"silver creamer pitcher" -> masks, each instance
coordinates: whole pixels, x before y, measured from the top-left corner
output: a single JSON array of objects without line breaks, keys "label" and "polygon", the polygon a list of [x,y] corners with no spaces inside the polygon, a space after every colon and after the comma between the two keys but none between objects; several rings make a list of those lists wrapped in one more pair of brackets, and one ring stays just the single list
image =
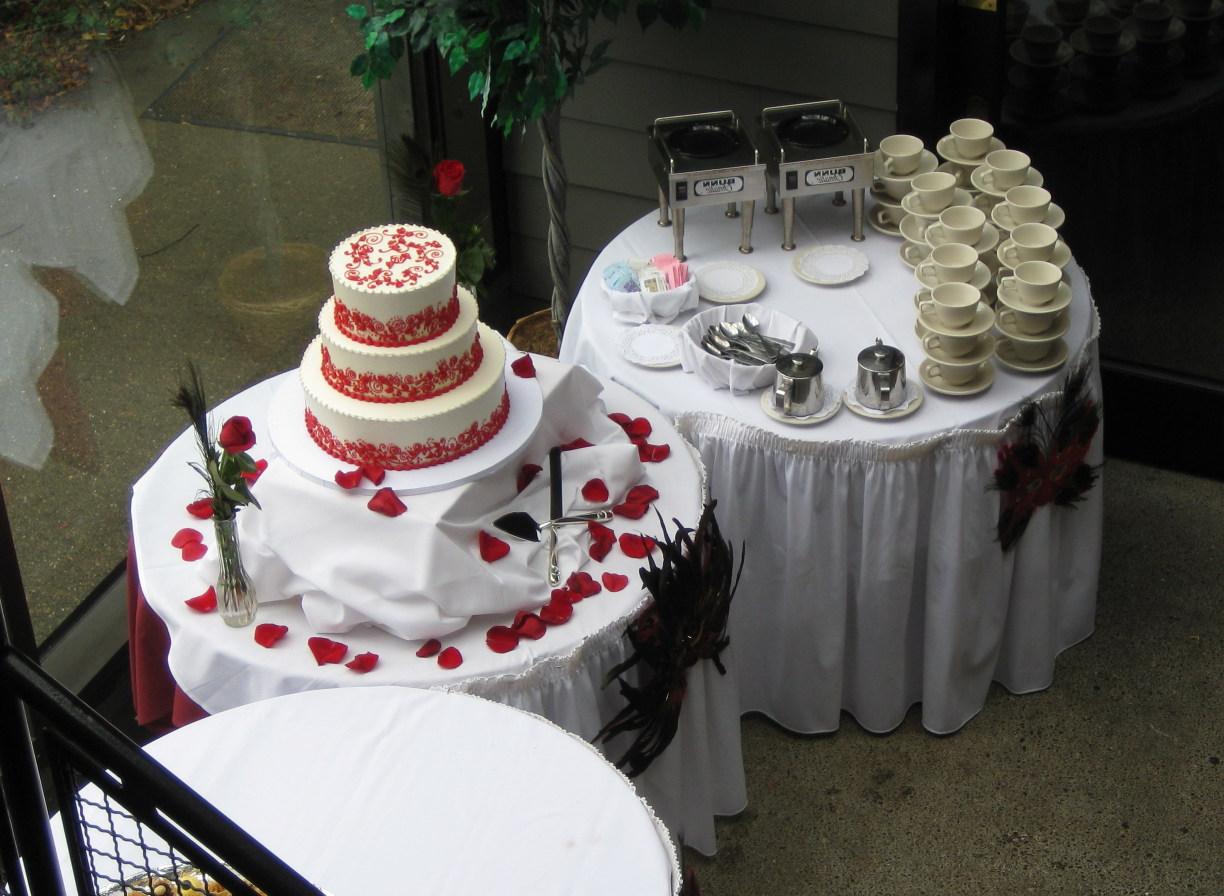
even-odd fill
[{"label": "silver creamer pitcher", "polygon": [[775,364],[776,370],[773,405],[776,410],[789,417],[806,417],[816,413],[821,408],[823,391],[821,375],[824,363],[818,358],[808,353],[792,353],[778,356]]},{"label": "silver creamer pitcher", "polygon": [[877,338],[874,345],[863,349],[858,355],[856,392],[859,403],[868,408],[881,411],[893,410],[904,402],[906,390],[905,356],[898,348],[884,344]]}]

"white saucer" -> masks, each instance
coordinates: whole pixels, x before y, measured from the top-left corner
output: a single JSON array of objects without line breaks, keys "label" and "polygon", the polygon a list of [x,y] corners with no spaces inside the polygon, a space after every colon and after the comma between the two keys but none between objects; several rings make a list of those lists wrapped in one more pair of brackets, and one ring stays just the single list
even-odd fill
[{"label": "white saucer", "polygon": [[1055,341],[1049,354],[1044,358],[1034,361],[1023,361],[1016,357],[1010,339],[1004,338],[996,342],[995,357],[998,362],[1015,371],[1025,373],[1043,373],[1051,371],[1065,364],[1068,356],[1068,348],[1065,342],[1061,339]]},{"label": "white saucer", "polygon": [[1072,291],[1070,285],[1064,281],[1059,284],[1055,297],[1048,303],[1036,305],[1026,301],[1020,297],[1014,284],[1006,283],[1000,283],[997,288],[997,293],[998,300],[1008,307],[1018,311],[1039,313],[1046,312],[1060,311],[1069,306],[1072,296]]},{"label": "white saucer", "polygon": [[652,368],[669,368],[681,364],[681,344],[682,332],[679,327],[660,324],[646,324],[634,328],[624,333],[619,340],[621,353],[625,359],[640,366]]},{"label": "white saucer", "polygon": [[951,133],[943,137],[937,142],[936,151],[942,159],[964,166],[977,166],[983,164],[985,156],[991,152],[1007,148],[1001,139],[991,136],[989,147],[981,156],[974,158],[969,158],[962,155],[956,150],[955,138]]},{"label": "white saucer", "polygon": [[994,366],[987,362],[981,364],[977,374],[966,383],[955,385],[945,382],[942,376],[930,374],[929,365],[941,363],[929,359],[923,361],[919,368],[919,373],[923,383],[933,391],[946,395],[955,396],[966,396],[980,393],[990,388],[994,381]]},{"label": "white saucer", "polygon": [[[903,263],[913,269],[930,254],[931,248],[924,243],[917,243],[907,240],[900,245],[899,254]],[[911,248],[915,249],[921,256],[916,263],[907,256],[907,250]]]},{"label": "white saucer", "polygon": [[[993,355],[996,340],[993,334],[988,333],[978,336],[976,348],[962,356],[956,357],[947,354],[942,347],[928,348],[924,345],[923,352],[932,360],[938,363],[969,363],[985,361]],[[919,336],[923,340],[927,334]]]},{"label": "white saucer", "polygon": [[[987,165],[983,164],[973,170],[970,176],[972,186],[980,192],[1000,199],[1004,197],[1008,188],[995,188],[994,179],[993,171]],[[1035,168],[1030,167],[1027,177],[1022,183],[1017,185],[1043,186],[1045,177]]]},{"label": "white saucer", "polygon": [[[983,225],[983,234],[973,246],[980,256],[984,255],[997,247],[1000,237],[999,230],[988,222]],[[942,223],[932,223],[925,231],[924,241],[933,248],[946,243],[957,242],[947,235]]]},{"label": "white saucer", "polygon": [[[979,290],[984,290],[991,281],[991,272],[985,263],[979,260],[976,264],[973,274],[969,283]],[[920,283],[928,289],[933,289],[940,284],[933,273],[921,272],[916,266],[914,275]]]},{"label": "white saucer", "polygon": [[833,244],[814,246],[798,255],[792,263],[793,272],[801,279],[814,284],[827,286],[844,284],[862,277],[870,267],[867,256],[859,250],[852,247]]},{"label": "white saucer", "polygon": [[766,284],[765,275],[756,268],[738,261],[715,261],[702,267],[695,274],[700,298],[716,304],[730,304],[750,301],[762,292]]},{"label": "white saucer", "polygon": [[[1017,222],[1011,217],[1010,204],[1005,201],[995,206],[991,212],[991,219],[996,225],[1009,233],[1023,222]],[[1056,229],[1062,226],[1065,222],[1065,213],[1062,208],[1055,203],[1051,203],[1044,218],[1038,223],[1044,223]]]},{"label": "white saucer", "polygon": [[[901,207],[906,213],[922,219],[930,220],[937,219],[943,210],[932,212],[925,210],[921,204],[917,193],[911,192],[905,196],[901,203]],[[972,195],[965,189],[956,187],[953,200],[948,207],[972,205]]]},{"label": "white saucer", "polygon": [[865,216],[869,225],[879,233],[889,236],[897,236],[901,235],[899,230],[896,225],[885,222],[882,218],[880,206],[874,206]]},{"label": "white saucer", "polygon": [[1023,333],[1006,322],[998,319],[996,314],[995,329],[1004,337],[1020,341],[1031,341],[1038,342],[1049,341],[1064,336],[1069,328],[1070,319],[1068,314],[1059,313],[1047,330],[1041,333],[1033,334]]},{"label": "white saucer", "polygon": [[[1015,247],[1014,242],[1010,239],[1006,239],[998,246],[996,256],[1001,266],[1011,270],[1021,262],[1016,258],[1009,260],[1007,254],[1011,253]],[[1056,244],[1053,254],[1049,261],[1062,269],[1072,260],[1072,253],[1065,241],[1060,239]]]},{"label": "white saucer", "polygon": [[871,409],[861,404],[855,395],[856,384],[852,383],[843,391],[842,400],[846,407],[852,412],[864,418],[878,420],[889,420],[902,418],[914,413],[923,403],[923,391],[920,385],[911,377],[907,376],[905,401],[897,408],[887,411],[879,411]]},{"label": "white saucer", "polygon": [[776,409],[773,405],[773,389],[766,389],[761,392],[760,399],[761,408],[767,416],[776,421],[790,425],[805,426],[815,425],[831,419],[840,409],[842,405],[841,395],[835,390],[825,386],[822,396],[822,404],[814,414],[804,417],[795,417],[786,415]]},{"label": "white saucer", "polygon": [[914,216],[907,213],[901,220],[898,226],[900,233],[907,241],[925,245],[925,233],[926,225],[923,224],[923,219]]},{"label": "white saucer", "polygon": [[936,170],[939,161],[933,152],[924,148],[921,153],[917,167],[913,172],[903,175],[895,175],[887,173],[884,166],[884,157],[881,151],[877,150],[874,155],[873,162],[874,179],[882,181],[890,180],[897,181],[910,181],[916,176]]},{"label": "white saucer", "polygon": [[[381,487],[390,487],[399,495],[419,494],[438,490],[481,478],[495,471],[512,459],[534,434],[542,416],[543,400],[538,379],[518,377],[510,368],[511,361],[522,353],[508,346],[505,373],[505,380],[510,402],[510,411],[505,424],[494,437],[471,453],[439,465],[415,470],[387,471],[381,486],[363,484],[352,491],[371,494]],[[269,432],[275,448],[295,470],[311,479],[340,490],[333,477],[338,470],[357,466],[331,456],[322,450],[307,433],[304,420],[305,402],[299,378],[295,376],[288,379],[275,393],[268,418]]]},{"label": "white saucer", "polygon": [[981,210],[989,217],[995,205],[1003,200],[981,192],[973,197],[973,206]]},{"label": "white saucer", "polygon": [[970,323],[960,327],[952,328],[941,322],[933,311],[919,310],[918,317],[919,323],[930,332],[941,335],[956,336],[975,336],[989,331],[995,325],[995,312],[988,306],[979,302],[974,318]]}]

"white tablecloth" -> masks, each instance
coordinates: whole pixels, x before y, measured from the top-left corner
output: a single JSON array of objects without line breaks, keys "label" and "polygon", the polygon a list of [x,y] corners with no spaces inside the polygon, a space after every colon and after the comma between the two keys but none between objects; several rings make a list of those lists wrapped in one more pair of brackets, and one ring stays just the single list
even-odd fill
[{"label": "white tablecloth", "polygon": [[[602,570],[627,575],[631,585],[618,593],[607,590],[576,605],[570,622],[550,629],[540,641],[523,640],[511,653],[495,654],[485,645],[485,632],[493,624],[509,624],[514,616],[476,618],[467,629],[442,640],[462,652],[463,666],[451,671],[415,654],[420,644],[367,625],[331,637],[349,646],[347,659],[368,651],[379,655],[377,667],[362,676],[340,665],[318,665],[305,645],[308,637],[321,633],[310,627],[296,598],[261,604],[257,621],[288,625],[289,635],[271,650],[255,644],[251,629],[228,629],[215,614],[199,614],[183,603],[210,585],[206,562],[186,563],[169,541],[180,527],[194,527],[212,544],[211,522],[190,518],[184,505],[195,498],[199,479],[187,465],[198,453],[188,432],[174,441],[133,488],[133,543],[145,599],[166,624],[171,640],[169,668],[181,690],[210,714],[278,695],[327,688],[358,688],[389,684],[470,692],[538,714],[587,739],[624,705],[615,686],[601,687],[604,674],[629,654],[624,626],[644,604],[637,562],[614,548],[604,563],[586,567],[598,581]],[[735,682],[703,662],[690,671],[689,690],[676,741],[637,783],[678,838],[709,855],[715,850],[713,815],[738,813],[746,804]],[[665,518],[695,524],[701,507],[702,469],[670,423],[634,394],[612,384],[587,410],[592,421],[605,420],[605,409],[648,418],[654,427],[650,442],[670,444],[673,452],[665,462],[644,464],[646,480],[661,492],[656,505]],[[277,455],[266,432],[267,405],[282,378],[274,378],[233,397],[213,412],[216,422],[239,413],[251,417],[258,439],[252,455],[269,460],[268,476],[287,462]],[[561,430],[548,416],[550,384],[558,383],[565,368],[547,358],[534,359],[545,389],[545,422],[520,456],[493,475],[512,481],[524,458],[535,459],[539,438],[551,444]],[[610,524],[616,532],[656,531],[654,512],[635,522],[616,517]],[[582,419],[564,420],[564,431],[583,431]],[[365,502],[366,498],[336,492],[331,499]],[[624,741],[610,744],[609,755],[616,757]],[[542,579],[540,603],[549,597]],[[409,503],[423,503],[424,497],[404,499]]]},{"label": "white tablecloth", "polygon": [[[149,744],[146,751],[302,875],[334,896],[390,892],[446,893],[457,896],[673,894],[679,889],[678,856],[664,829],[628,781],[588,745],[542,719],[474,697],[385,686],[348,692],[329,690],[281,697],[211,716]],[[139,849],[120,841],[126,861],[141,862]]]},{"label": "white tablecloth", "polygon": [[[827,423],[800,428],[772,421],[760,409],[758,392],[731,396],[676,368],[651,370],[627,362],[617,346],[628,326],[615,322],[599,285],[599,273],[612,261],[670,251],[672,235],[649,215],[624,230],[596,259],[567,324],[561,357],[629,387],[669,414],[701,453],[728,537],[747,543],[747,566],[730,618],[742,711],[760,710],[794,731],[821,732],[836,729],[843,708],[871,731],[889,731],[901,722],[909,706],[921,700],[923,724],[935,733],[957,730],[980,710],[992,679],[1019,693],[1049,686],[1056,655],[1092,633],[1099,562],[1102,506],[1099,484],[1075,510],[1041,508],[1014,550],[1004,553],[994,538],[1000,496],[989,489],[1003,430],[1024,400],[1041,395],[1054,400],[1067,370],[1082,360],[1090,365],[1092,390],[1100,398],[1097,352],[1098,323],[1086,276],[1073,262],[1068,269],[1072,288],[1066,369],[1026,376],[997,365],[993,387],[976,397],[952,398],[926,391],[924,405],[910,417],[888,421],[866,420],[843,409]],[[914,329],[916,280],[897,254],[901,242],[868,229],[864,243],[851,244],[849,208],[834,209],[826,197],[799,201],[794,252],[781,252],[781,216],[757,215],[753,255],[738,255],[738,222],[727,221],[719,208],[689,209],[685,247],[692,270],[715,260],[741,260],[762,270],[769,285],[754,301],[807,322],[819,338],[826,388],[845,388],[854,378],[858,352],[880,338],[906,353],[908,377],[917,382],[922,352]],[[846,285],[822,288],[802,281],[790,269],[795,258],[814,245],[857,245],[871,262],[867,276]],[[1088,461],[1100,463],[1102,435],[1098,433]]]}]

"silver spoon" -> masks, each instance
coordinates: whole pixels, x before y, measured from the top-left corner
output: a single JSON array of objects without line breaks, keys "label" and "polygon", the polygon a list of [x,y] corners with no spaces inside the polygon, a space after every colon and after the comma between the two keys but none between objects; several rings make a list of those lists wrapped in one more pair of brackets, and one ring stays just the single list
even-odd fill
[{"label": "silver spoon", "polygon": [[714,344],[725,352],[734,356],[747,359],[746,363],[758,366],[762,364],[773,363],[770,359],[758,355],[748,350],[740,348],[734,345],[724,337],[716,333],[712,333],[709,338]]},{"label": "silver spoon", "polygon": [[747,330],[763,340],[774,344],[778,346],[778,350],[782,352],[794,352],[795,345],[766,335],[761,332],[759,319],[752,312],[746,312],[742,318],[742,323]]}]

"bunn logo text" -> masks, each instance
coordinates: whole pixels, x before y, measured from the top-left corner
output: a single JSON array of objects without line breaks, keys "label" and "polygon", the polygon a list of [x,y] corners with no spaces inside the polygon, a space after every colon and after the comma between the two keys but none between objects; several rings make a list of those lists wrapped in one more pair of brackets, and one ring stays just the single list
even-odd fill
[{"label": "bunn logo text", "polygon": [[698,196],[719,195],[739,192],[744,189],[744,179],[739,176],[729,176],[727,177],[710,178],[696,181],[694,185],[694,193]]},{"label": "bunn logo text", "polygon": [[855,175],[853,166],[839,166],[829,168],[808,170],[805,175],[805,185],[812,186],[839,183],[846,183],[852,181]]}]

